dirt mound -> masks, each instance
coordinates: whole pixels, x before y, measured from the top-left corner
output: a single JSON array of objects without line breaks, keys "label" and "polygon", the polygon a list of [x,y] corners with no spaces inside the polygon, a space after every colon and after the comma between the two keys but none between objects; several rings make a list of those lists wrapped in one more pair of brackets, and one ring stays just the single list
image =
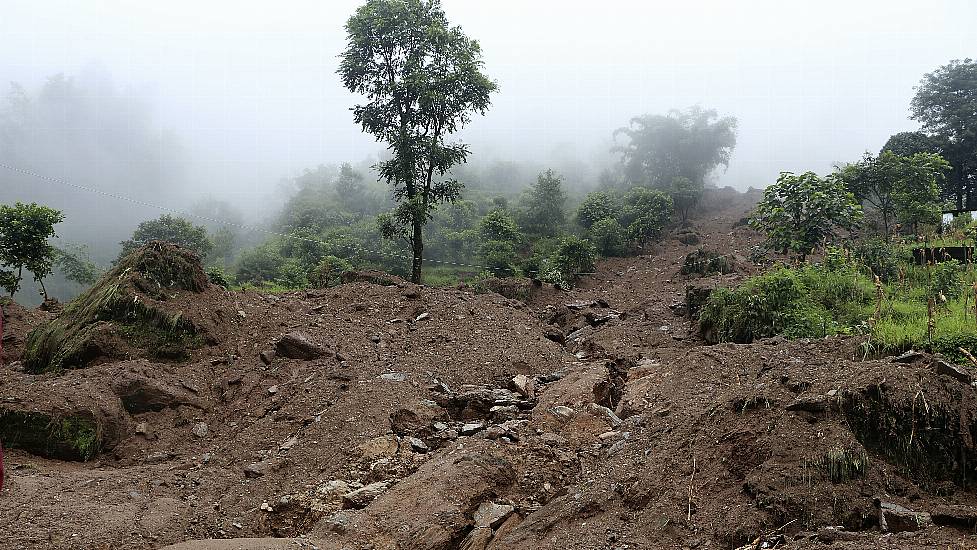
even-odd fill
[{"label": "dirt mound", "polygon": [[188,307],[199,300],[198,295],[216,291],[210,285],[197,257],[191,252],[171,244],[152,242],[138,249],[122,260],[89,290],[71,302],[55,320],[32,331],[27,341],[24,363],[27,370],[35,373],[85,367],[96,361],[149,354],[159,358],[176,360],[185,359],[187,350],[202,345],[204,339],[216,340],[211,324],[188,314]]}]

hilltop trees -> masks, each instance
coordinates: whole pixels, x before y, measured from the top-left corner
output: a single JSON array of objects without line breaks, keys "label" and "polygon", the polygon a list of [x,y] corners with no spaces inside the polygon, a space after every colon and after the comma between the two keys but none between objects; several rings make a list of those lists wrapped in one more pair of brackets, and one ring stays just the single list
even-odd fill
[{"label": "hilltop trees", "polygon": [[381,177],[393,187],[398,207],[383,226],[385,236],[405,235],[410,241],[412,254],[411,281],[420,283],[423,257],[423,228],[437,204],[453,201],[459,197],[462,185],[453,179],[442,179],[454,165],[464,162],[470,152],[466,144],[446,142],[447,137],[467,124],[475,113],[484,114],[490,104],[490,95],[498,87],[482,72],[483,64],[480,46],[457,26],[450,26],[438,0],[368,0],[347,22],[347,47],[341,55],[339,73],[346,88],[365,97],[367,102],[353,108],[354,120],[379,141],[386,141],[391,158],[376,165]]},{"label": "hilltop trees", "polygon": [[192,251],[202,258],[207,256],[214,245],[209,239],[205,228],[195,225],[183,218],[164,214],[160,218],[140,223],[130,239],[120,243],[122,248],[119,257],[119,261],[136,249],[152,241],[162,241],[172,243]]},{"label": "hilltop trees", "polygon": [[953,167],[944,196],[953,200],[958,210],[963,210],[977,202],[977,122],[977,61],[965,59],[953,61],[924,76],[911,103],[912,118],[922,123],[923,132],[940,143],[940,151],[914,151],[919,152],[939,152]]},{"label": "hilltop trees", "polygon": [[763,197],[750,220],[750,227],[767,234],[770,246],[785,253],[793,251],[804,257],[824,240],[835,235],[837,229],[852,230],[862,218],[862,211],[851,192],[847,190],[842,179],[833,175],[823,178],[812,172],[797,175],[783,171],[775,184],[765,189]]},{"label": "hilltop trees", "polygon": [[51,274],[57,256],[57,250],[48,242],[49,238],[56,236],[54,226],[62,221],[64,217],[61,212],[35,203],[25,204],[17,202],[14,206],[0,205],[0,286],[12,296],[19,290],[24,270],[30,272],[39,285],[46,301],[48,295],[42,279]]},{"label": "hilltop trees", "polygon": [[732,117],[719,117],[717,111],[696,106],[684,111],[672,110],[666,115],[646,115],[633,118],[628,126],[615,130],[614,137],[624,136],[628,141],[613,148],[621,154],[625,177],[633,184],[666,189],[679,177],[687,178],[696,184],[701,184],[710,173],[721,165],[728,165],[736,140],[736,119]]},{"label": "hilltop trees", "polygon": [[552,170],[547,170],[538,176],[537,181],[522,198],[519,223],[523,230],[534,236],[543,237],[552,237],[558,235],[563,229],[566,223],[565,205],[567,198],[562,186],[563,178]]}]

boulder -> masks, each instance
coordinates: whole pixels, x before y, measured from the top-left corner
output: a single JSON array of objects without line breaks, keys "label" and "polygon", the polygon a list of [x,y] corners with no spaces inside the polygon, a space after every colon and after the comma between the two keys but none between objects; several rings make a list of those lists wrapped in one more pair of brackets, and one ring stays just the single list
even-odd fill
[{"label": "boulder", "polygon": [[923,512],[916,512],[897,504],[885,502],[879,502],[880,518],[880,529],[884,532],[892,532],[915,531],[924,529],[933,523],[930,514]]},{"label": "boulder", "polygon": [[185,405],[200,409],[206,409],[204,400],[181,388],[135,373],[127,373],[120,376],[113,384],[113,391],[120,399],[124,408],[131,413],[157,412],[167,408],[174,408]]},{"label": "boulder", "polygon": [[328,349],[314,342],[308,334],[298,331],[294,331],[286,334],[281,337],[276,344],[275,350],[276,354],[290,359],[309,360],[317,359],[332,354]]},{"label": "boulder", "polygon": [[350,492],[343,496],[343,502],[346,507],[360,509],[365,507],[390,487],[391,481],[383,481],[370,484],[359,489]]}]

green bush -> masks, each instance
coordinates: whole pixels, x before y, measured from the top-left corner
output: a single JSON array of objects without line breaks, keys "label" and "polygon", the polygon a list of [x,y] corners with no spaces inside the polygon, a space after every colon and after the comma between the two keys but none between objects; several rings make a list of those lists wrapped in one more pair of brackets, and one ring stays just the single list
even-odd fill
[{"label": "green bush", "polygon": [[948,260],[935,265],[931,271],[930,292],[933,297],[942,295],[947,298],[955,298],[961,295],[963,288],[963,269],[960,263],[955,260]]},{"label": "green bush", "polygon": [[230,287],[232,283],[230,281],[229,277],[225,272],[223,268],[219,266],[212,266],[205,271],[210,282],[215,285],[220,286],[226,289]]},{"label": "green bush", "polygon": [[594,223],[590,229],[590,233],[592,241],[601,255],[607,257],[620,256],[624,256],[626,252],[626,234],[624,229],[617,220],[610,218],[604,218]]},{"label": "green bush", "polygon": [[540,271],[540,279],[564,288],[571,288],[581,274],[592,271],[596,260],[598,256],[596,248],[588,241],[574,236],[569,236],[561,239],[559,244],[553,255],[541,264]]},{"label": "green bush", "polygon": [[608,218],[614,218],[617,216],[619,209],[617,202],[611,194],[599,191],[595,191],[588,194],[578,208],[576,214],[576,219],[579,225],[585,229],[590,229],[595,223]]},{"label": "green bush", "polygon": [[516,254],[515,248],[512,242],[496,240],[491,240],[482,244],[479,250],[479,254],[480,260],[487,269],[496,277],[509,277],[514,275],[519,271],[515,264]]},{"label": "green bush", "polygon": [[870,287],[865,279],[853,271],[832,272],[824,268],[810,267],[795,269],[780,267],[768,273],[755,277],[737,289],[716,289],[700,313],[700,327],[711,341],[747,343],[757,339],[780,335],[790,338],[819,337],[850,332],[852,326],[859,323],[862,311],[870,299]]},{"label": "green bush", "polygon": [[332,255],[323,258],[319,264],[308,274],[308,281],[311,287],[320,289],[327,288],[340,284],[343,274],[352,270],[353,266],[349,261]]},{"label": "green bush", "polygon": [[697,274],[702,276],[714,273],[726,274],[733,272],[733,262],[728,256],[720,255],[719,253],[701,248],[686,256],[681,272],[682,274],[687,275]]}]

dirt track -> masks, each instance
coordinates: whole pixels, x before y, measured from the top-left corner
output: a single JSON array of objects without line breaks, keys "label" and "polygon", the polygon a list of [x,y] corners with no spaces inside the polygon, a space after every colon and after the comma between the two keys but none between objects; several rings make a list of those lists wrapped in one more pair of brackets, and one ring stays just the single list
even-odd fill
[{"label": "dirt track", "polygon": [[[550,548],[735,548],[756,541],[755,548],[900,548],[973,547],[977,502],[972,487],[977,412],[974,387],[934,368],[928,356],[906,363],[853,360],[853,340],[703,346],[681,309],[686,285],[730,285],[752,271],[745,259],[758,236],[734,224],[750,209],[750,198],[728,194],[711,198],[712,213],[692,223],[708,248],[737,256],[737,273],[692,280],[678,273],[685,255],[697,248],[669,238],[642,257],[604,261],[596,274],[570,293],[523,287],[518,300],[495,294],[359,281],[325,291],[272,296],[212,289],[186,302],[189,316],[213,319],[213,343],[193,351],[188,361],[162,363],[138,353],[59,375],[27,375],[16,362],[3,368],[0,386],[3,410],[61,415],[84,410],[98,420],[106,450],[91,462],[61,461],[8,450],[8,480],[0,497],[0,548],[165,548],[208,550],[239,548]],[[304,359],[268,355],[286,333],[314,352]],[[19,313],[18,341],[41,316]]]}]

